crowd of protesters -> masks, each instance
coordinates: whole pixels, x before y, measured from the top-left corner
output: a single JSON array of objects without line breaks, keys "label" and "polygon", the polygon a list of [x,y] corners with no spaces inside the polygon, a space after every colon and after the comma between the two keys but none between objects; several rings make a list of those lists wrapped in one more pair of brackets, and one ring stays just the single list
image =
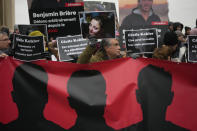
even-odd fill
[{"label": "crowd of protesters", "polygon": [[[168,31],[166,32],[164,36],[163,43],[162,47],[158,48],[155,49],[153,53],[153,58],[159,59],[168,60],[176,62],[188,62],[187,56],[188,44],[187,36],[190,35],[197,35],[197,18],[196,21],[196,27],[192,29],[190,28],[192,27],[185,26],[185,28],[183,24],[179,22],[169,22]],[[183,34],[183,29],[185,29],[185,30],[185,34]]]},{"label": "crowd of protesters", "polygon": [[[162,46],[158,48],[156,48],[153,52],[152,58],[157,59],[167,60],[177,62],[188,62],[187,57],[188,44],[187,40],[187,36],[190,35],[197,35],[197,19],[196,20],[196,27],[194,28],[193,28],[186,26],[179,22],[169,22],[168,26],[168,30],[165,34],[163,40]],[[69,62],[71,62],[83,64],[97,62],[119,58],[124,57],[127,55],[122,55],[120,49],[120,44],[118,40],[118,38],[106,38],[98,42],[98,41],[94,39],[90,39],[89,42],[90,43],[79,57],[72,61]],[[12,55],[11,47],[12,45],[13,34],[17,34],[19,33],[16,28],[13,32],[6,27],[4,26],[0,28],[0,56],[1,58],[5,58],[10,55]],[[46,56],[48,60],[53,60],[58,61],[59,59],[57,47],[57,44],[55,40],[49,40],[49,42],[45,43]],[[42,33],[38,31],[34,31],[29,34],[29,36],[43,36],[43,34]],[[131,57],[136,58],[136,56],[128,55],[127,56]],[[140,55],[139,57],[140,57],[144,55]],[[125,51],[124,54],[126,54]],[[183,32],[184,29],[184,34]]]}]

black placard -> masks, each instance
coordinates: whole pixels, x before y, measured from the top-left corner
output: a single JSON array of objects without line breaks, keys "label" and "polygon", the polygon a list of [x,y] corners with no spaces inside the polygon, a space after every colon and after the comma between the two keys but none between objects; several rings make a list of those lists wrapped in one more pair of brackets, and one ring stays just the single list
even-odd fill
[{"label": "black placard", "polygon": [[44,38],[43,36],[39,36],[31,37],[23,35],[15,35],[14,38],[14,48],[13,46],[14,54],[14,58],[25,61],[32,61],[42,59],[44,59],[43,52],[44,54]]},{"label": "black placard", "polygon": [[60,61],[66,61],[73,60],[73,58],[77,58],[83,51],[86,47],[88,43],[88,40],[87,39],[83,39],[81,35],[76,35],[78,36],[61,37],[57,38],[57,42],[59,57]]},{"label": "black placard", "polygon": [[189,36],[188,37],[188,61],[191,62],[197,62],[197,36],[191,35]]},{"label": "black placard", "polygon": [[140,54],[141,53],[152,53],[155,47],[156,48],[158,46],[157,33],[157,29],[144,29],[140,30],[129,30],[125,31],[125,35],[126,47],[128,52]]},{"label": "black placard", "polygon": [[160,24],[156,25],[158,24],[153,25],[149,25],[137,26],[132,26],[132,28],[126,28],[120,29],[120,42],[121,48],[124,48],[125,41],[124,37],[125,39],[124,32],[126,30],[133,30],[148,29],[157,29],[158,43],[158,47],[161,47],[163,45],[163,41],[164,35],[168,30],[168,26],[167,22],[165,25],[163,22],[159,22],[164,25],[158,25]]},{"label": "black placard", "polygon": [[83,6],[76,6],[74,7],[66,7],[54,8],[36,9],[30,9],[29,12],[30,23],[33,24],[47,24],[47,25],[49,40],[52,36],[55,40],[56,37],[61,37],[69,35],[77,35],[81,34],[79,18],[78,13],[79,12],[84,11]]}]

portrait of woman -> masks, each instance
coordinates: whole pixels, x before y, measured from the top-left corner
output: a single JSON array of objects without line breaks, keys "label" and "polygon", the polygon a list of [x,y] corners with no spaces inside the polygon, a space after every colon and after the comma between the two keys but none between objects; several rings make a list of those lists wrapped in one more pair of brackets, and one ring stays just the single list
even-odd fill
[{"label": "portrait of woman", "polygon": [[104,38],[114,38],[115,36],[115,28],[114,13],[110,12],[90,12],[92,13],[85,14],[81,14],[80,22],[82,35],[83,35],[83,38],[91,39],[92,38],[97,38],[95,39]]},{"label": "portrait of woman", "polygon": [[101,38],[104,32],[103,28],[103,24],[102,20],[98,17],[94,17],[93,19],[92,17],[91,23],[90,21],[88,33],[86,37],[90,38],[94,37],[97,38]]}]

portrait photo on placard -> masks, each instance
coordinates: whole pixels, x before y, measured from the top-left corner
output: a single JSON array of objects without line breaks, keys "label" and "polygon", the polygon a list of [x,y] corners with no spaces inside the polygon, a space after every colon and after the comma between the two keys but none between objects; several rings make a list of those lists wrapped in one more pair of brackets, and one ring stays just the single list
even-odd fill
[{"label": "portrait photo on placard", "polygon": [[168,23],[169,19],[168,14],[169,11],[168,6],[168,1],[166,0],[119,0],[119,26],[120,24],[119,31],[120,37],[121,49],[124,50],[125,46],[124,34],[124,30],[135,30],[153,28],[157,28],[158,34],[159,47],[161,47],[164,35],[168,28]]},{"label": "portrait photo on placard", "polygon": [[94,39],[109,38],[115,38],[115,12],[113,11],[98,11],[94,12],[79,12],[80,25],[81,29],[81,33],[84,39],[85,38],[89,39],[96,38]]},{"label": "portrait photo on placard", "polygon": [[[129,20],[133,23],[129,23],[135,26],[147,24],[147,22],[150,22],[150,25],[152,21],[168,21],[168,11],[169,13],[168,5],[168,1],[166,0],[119,0],[119,7],[120,25],[126,21],[130,21]],[[148,17],[144,17],[145,12],[147,15],[148,13]],[[144,22],[143,20],[144,18]]]},{"label": "portrait photo on placard", "polygon": [[86,1],[84,0],[84,11],[115,11],[115,19],[116,31],[120,30],[119,29],[119,25],[117,13],[118,7],[116,7],[116,5],[115,1],[111,2],[107,2],[101,1],[97,0],[99,1]]},{"label": "portrait photo on placard", "polygon": [[[19,24],[14,26],[19,30],[19,34],[23,35],[27,35],[40,36],[44,36],[46,41],[48,41],[48,37],[47,26],[46,24],[32,24],[28,25],[24,24]],[[31,33],[35,32],[34,33],[34,34]],[[39,30],[39,34],[38,32]]]}]

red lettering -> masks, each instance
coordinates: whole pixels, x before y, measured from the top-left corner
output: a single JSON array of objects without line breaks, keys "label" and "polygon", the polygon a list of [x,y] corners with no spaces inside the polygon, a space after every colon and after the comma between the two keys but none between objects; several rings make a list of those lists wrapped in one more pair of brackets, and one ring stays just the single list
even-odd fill
[{"label": "red lettering", "polygon": [[58,29],[48,29],[48,33],[54,33],[58,32]]}]

